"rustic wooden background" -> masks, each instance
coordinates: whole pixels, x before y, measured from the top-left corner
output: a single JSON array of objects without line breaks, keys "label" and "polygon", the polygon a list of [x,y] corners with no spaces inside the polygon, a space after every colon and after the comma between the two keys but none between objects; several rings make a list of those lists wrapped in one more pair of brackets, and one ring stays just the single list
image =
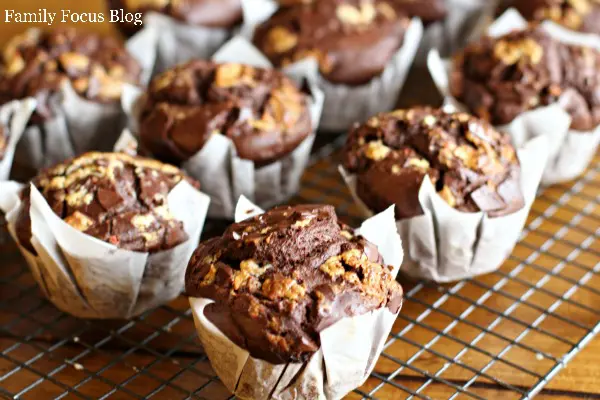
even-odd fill
[{"label": "rustic wooden background", "polygon": [[[538,399],[571,399],[575,398],[600,399],[600,337],[591,342],[547,386]],[[42,320],[56,317],[51,306],[40,306],[31,315],[31,320],[24,319],[17,324],[17,329],[11,324],[11,334],[0,338],[0,349],[4,350],[22,341],[16,337],[18,332],[26,332],[33,345],[21,346],[13,355],[16,361],[29,359],[40,353],[40,349],[52,348],[52,344],[62,339],[61,335],[73,335],[68,326],[61,326],[46,330],[40,335],[35,334],[35,328]],[[580,210],[585,204],[585,198],[597,204],[587,213],[592,217],[578,224],[592,233],[591,252],[586,252],[578,262],[593,267],[599,262],[600,240],[596,234],[600,215],[600,177],[596,177],[583,188],[584,198],[574,196],[567,207],[562,207],[554,214],[551,222],[542,222],[547,231],[556,232],[572,219],[574,210]],[[23,12],[34,12],[41,8],[58,12],[62,9],[70,9],[74,12],[106,12],[102,0],[2,0],[0,26],[0,44],[5,43],[11,36],[29,28],[29,24],[4,23],[4,9],[13,9]],[[39,295],[32,284],[31,277],[26,273],[21,274],[23,264],[13,245],[9,243],[0,246],[0,277],[5,278],[15,273],[19,274],[19,283],[12,289],[23,294],[18,296],[20,303],[16,308],[22,310],[29,303],[39,302]],[[86,376],[85,371],[93,371],[106,363],[109,359],[135,346],[142,336],[136,335],[110,347],[103,353],[93,353],[85,359],[84,373],[77,366],[62,372],[56,377],[64,384],[72,386]],[[40,376],[22,373],[3,379],[3,375],[14,368],[14,363],[0,362],[0,388],[13,392],[35,381]],[[411,75],[402,103],[416,103],[424,93],[431,93],[431,87],[426,75],[416,72]],[[547,189],[534,206],[530,220],[541,215],[573,185],[568,184]],[[127,366],[116,365],[109,370],[118,382],[132,373],[130,365],[145,365],[153,361],[153,355],[136,353],[127,354]],[[515,252],[517,258],[508,261],[503,270],[510,272],[519,258],[523,259],[532,253],[531,246],[545,242],[543,237],[537,238],[529,237],[529,247],[520,245]],[[474,391],[481,396],[490,399],[512,396],[497,385],[490,383],[479,387]],[[499,370],[498,374],[502,379],[514,385],[527,387],[527,380],[520,373]],[[28,394],[23,398],[41,399],[52,398],[62,392],[59,387],[54,389],[44,387]],[[423,381],[423,377],[405,370],[399,383],[415,390]],[[374,395],[382,399],[401,399],[407,395],[387,384]],[[433,384],[425,393],[432,398],[446,398],[454,392],[443,385]],[[81,390],[92,397],[105,393],[108,386],[97,379]],[[573,308],[565,310],[565,317],[586,324],[595,323],[589,315]],[[8,324],[18,318],[6,302],[0,311],[0,325]],[[599,310],[600,298],[578,292],[577,301]],[[108,23],[98,24],[86,24],[84,28],[107,34],[115,34],[116,30]],[[418,359],[419,368],[436,370],[441,360],[434,357]],[[576,329],[560,331],[561,325],[551,319],[543,324],[549,330],[554,322],[563,337],[578,340]],[[393,347],[393,355],[401,359],[408,359],[415,351],[408,346]],[[422,290],[419,295],[424,303],[431,304],[440,296],[438,290]],[[383,374],[393,371],[398,366],[386,358],[381,360],[376,371]],[[537,368],[537,362],[517,354],[511,360],[529,369]],[[152,343],[162,354],[173,346],[165,335],[158,335],[162,339]],[[141,394],[148,392],[143,379],[139,379],[127,386],[129,390]],[[81,345],[71,341],[62,346],[65,356],[81,352]],[[538,336],[532,346],[552,352],[553,343]],[[458,371],[443,376],[459,385],[469,379]],[[166,317],[159,314],[146,327],[146,335],[164,322]],[[56,363],[43,357],[36,361],[36,368],[47,371]],[[404,310],[408,318],[417,318],[423,308],[407,305]],[[467,297],[477,299],[482,289],[474,285],[463,290]],[[564,238],[580,244],[581,238],[577,230],[570,229]],[[170,369],[162,359],[154,373],[167,376]],[[208,398],[220,399],[227,396],[221,387],[212,391]],[[429,325],[443,329],[449,322],[441,317],[438,321],[429,321]],[[494,285],[499,278],[496,274],[481,279],[482,284]],[[190,364],[193,360],[173,354],[173,363]],[[186,308],[185,300],[178,300],[171,305],[171,310],[182,310]],[[302,192],[303,199],[322,197],[322,193],[313,193],[308,189]],[[3,283],[0,300],[12,298],[7,285]],[[459,304],[449,304],[445,309],[458,314],[462,311]],[[371,378],[363,389],[367,390],[381,382]],[[500,307],[509,305],[506,298],[500,298],[494,304]],[[546,286],[560,293],[565,289],[558,284]],[[591,285],[600,291],[600,283],[597,278]],[[340,182],[327,182],[328,187],[340,186]],[[318,164],[309,176],[318,176]],[[554,253],[568,255],[568,249],[559,250]],[[406,326],[406,321],[399,320],[398,327]],[[194,380],[183,385],[187,387],[198,382]],[[484,315],[478,323],[487,323]],[[477,360],[469,360],[470,364],[477,365]],[[186,327],[181,330],[190,329],[189,320]],[[62,26],[56,22],[52,28]],[[110,398],[120,398],[118,393]],[[332,202],[337,202],[339,198],[332,198]],[[204,365],[198,369],[210,369]],[[94,343],[91,337],[87,342]]]}]

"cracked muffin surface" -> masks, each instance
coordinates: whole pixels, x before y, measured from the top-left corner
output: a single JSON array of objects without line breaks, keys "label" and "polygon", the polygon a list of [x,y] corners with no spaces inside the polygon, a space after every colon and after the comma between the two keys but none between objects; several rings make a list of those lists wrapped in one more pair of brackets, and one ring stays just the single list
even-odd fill
[{"label": "cracked muffin surface", "polygon": [[309,57],[315,58],[318,62],[320,71],[324,78],[333,83],[352,85],[363,84],[380,75],[402,44],[405,32],[411,20],[391,1],[377,0],[373,1],[347,0],[333,1],[327,0],[298,4],[288,7],[282,7],[267,20],[257,27],[253,39],[254,44],[268,57],[275,66],[282,67]]},{"label": "cracked muffin surface", "polygon": [[131,56],[117,39],[70,28],[64,28],[51,31],[28,31],[11,39],[3,50],[0,66],[0,105],[12,100],[33,97],[38,101],[36,110],[32,118],[33,123],[41,122],[52,117],[49,101],[50,96],[58,92],[62,84],[68,79],[76,93],[86,99],[103,103],[117,103],[120,99],[123,87],[127,83],[136,85],[140,82],[141,68],[137,61]]},{"label": "cracked muffin surface", "polygon": [[451,77],[451,89],[454,96],[468,107],[471,112],[495,125],[502,125],[510,123],[523,112],[556,103],[561,104],[572,117],[572,130],[589,131],[595,129],[600,123],[600,51],[590,48],[562,43],[550,36],[542,27],[530,26],[527,30],[513,32],[498,38],[486,37],[468,47],[455,59]]},{"label": "cracked muffin surface", "polygon": [[230,226],[222,236],[202,242],[190,260],[186,274],[186,293],[190,296],[215,300],[205,310],[205,315],[233,342],[249,351],[252,356],[277,364],[306,361],[320,347],[319,332],[343,318],[361,315],[386,306],[394,314],[401,308],[403,291],[390,272],[391,267],[385,266],[376,247],[339,222],[332,206],[319,205],[279,206],[263,214]]},{"label": "cracked muffin surface", "polygon": [[[43,196],[52,210],[62,219],[77,230],[126,250],[152,253],[172,248],[187,240],[187,235],[184,230],[183,223],[173,216],[169,208],[167,197],[172,188],[184,179],[188,179],[175,167],[154,160],[118,153],[103,153],[91,152],[57,165],[40,173],[32,182]],[[35,250],[31,244],[30,197],[30,186],[26,186],[22,194],[22,205],[16,224],[17,236],[21,245],[35,254]],[[191,184],[198,186],[195,182],[188,180]]]},{"label": "cracked muffin surface", "polygon": [[169,70],[155,78],[150,84],[140,118],[140,138],[142,146],[160,160],[177,164],[185,161],[201,150],[212,134],[222,134],[232,140],[240,157],[253,161],[260,165],[267,164],[292,152],[313,130],[308,103],[309,97],[297,87],[295,83],[279,71],[232,63],[219,64],[207,61],[195,60]]},{"label": "cracked muffin surface", "polygon": [[357,194],[367,207],[376,212],[382,211],[391,205],[395,205],[397,219],[414,217],[423,214],[418,195],[423,180],[427,175],[440,196],[451,206],[459,211],[470,212],[484,211],[492,217],[510,214],[525,206],[520,184],[520,166],[509,136],[497,131],[488,123],[465,113],[447,113],[439,109],[415,108],[376,115],[362,125],[357,124],[351,131],[344,149],[343,167],[357,176],[356,188]]},{"label": "cracked muffin surface", "polygon": [[596,0],[505,0],[500,3],[498,10],[498,15],[510,8],[515,8],[526,20],[540,22],[546,20],[550,20],[572,30],[580,31],[590,33],[600,34],[600,1]]}]

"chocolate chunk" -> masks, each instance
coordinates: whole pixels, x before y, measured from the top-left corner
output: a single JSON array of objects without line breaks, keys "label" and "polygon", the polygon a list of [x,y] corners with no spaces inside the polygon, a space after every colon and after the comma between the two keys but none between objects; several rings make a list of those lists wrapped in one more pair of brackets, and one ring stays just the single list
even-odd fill
[{"label": "chocolate chunk", "polygon": [[404,34],[409,24],[410,20],[393,1],[371,1],[349,0],[333,1],[328,0],[300,4],[281,8],[268,20],[257,27],[253,40],[255,44],[271,61],[275,66],[280,67],[312,56],[318,60],[321,74],[328,80],[335,83],[354,85],[363,84],[380,75],[402,44]]},{"label": "chocolate chunk", "polygon": [[[242,11],[241,0],[188,0],[184,1],[172,0],[108,0],[109,6],[112,10],[122,10],[126,13],[140,13],[155,12],[167,15],[186,24],[206,27],[211,28],[221,28],[230,29],[242,22]],[[136,25],[132,22],[119,22],[119,29],[127,36],[131,36],[144,27],[140,24]]]},{"label": "chocolate chunk", "polygon": [[600,34],[600,3],[595,0],[502,0],[498,8],[498,15],[510,8],[515,8],[529,21],[538,21],[550,20],[573,30],[591,33]]},{"label": "chocolate chunk", "polygon": [[206,61],[195,60],[179,66],[160,75],[151,82],[141,116],[140,127],[141,145],[163,161],[179,164],[200,151],[212,134],[223,134],[233,141],[240,157],[262,165],[270,163],[292,152],[313,130],[308,105],[308,96],[300,91],[293,82],[279,71],[237,64],[217,64]]},{"label": "chocolate chunk", "polygon": [[[187,179],[192,185],[198,187],[197,183],[184,176],[177,168],[154,160],[131,156],[121,153],[103,153],[91,152],[57,165],[42,172],[32,182],[45,198],[55,213],[69,224],[84,233],[127,250],[151,253],[170,249],[187,240],[187,235],[183,228],[183,223],[177,220],[170,212],[167,197],[171,189],[183,179]],[[30,188],[28,185],[22,194],[23,203],[16,224],[17,236],[20,244],[34,254],[36,253],[31,244],[31,223],[29,218],[30,200]]]},{"label": "chocolate chunk", "polygon": [[366,205],[375,212],[381,212],[394,203],[398,220],[423,214],[418,197],[423,180],[427,175],[441,197],[451,206],[463,212],[485,212],[492,217],[510,214],[522,208],[524,201],[520,188],[520,166],[508,135],[498,132],[489,124],[465,113],[446,113],[440,109],[416,108],[381,114],[371,118],[366,124],[356,126],[351,130],[344,151],[344,168],[357,176],[357,194]]},{"label": "chocolate chunk", "polygon": [[230,226],[222,236],[202,242],[192,257],[186,272],[186,291],[189,296],[213,299],[216,303],[205,310],[205,315],[225,334],[233,341],[250,352],[252,356],[277,364],[306,361],[320,347],[319,332],[343,318],[361,315],[387,306],[394,313],[400,309],[403,294],[402,289],[392,276],[388,267],[381,264],[381,257],[375,246],[361,237],[357,237],[345,226],[340,224],[332,206],[316,205],[281,206],[258,216]]},{"label": "chocolate chunk", "polygon": [[511,33],[498,38],[486,37],[468,47],[455,59],[451,80],[452,93],[476,115],[496,125],[508,124],[524,112],[555,103],[560,101],[573,119],[571,127],[575,130],[590,131],[596,128],[600,122],[600,52],[594,49],[562,43],[553,38],[540,27],[532,26],[526,30]]},{"label": "chocolate chunk", "polygon": [[32,123],[39,123],[52,117],[48,102],[51,95],[57,92],[66,79],[70,81],[76,93],[89,100],[107,103],[117,103],[120,99],[122,89],[125,83],[139,84],[141,68],[133,57],[127,53],[121,42],[113,38],[100,36],[96,34],[83,32],[72,28],[65,28],[60,30],[37,32],[29,31],[12,39],[5,47],[0,67],[0,105],[15,99],[21,99],[27,97],[35,97],[38,102],[36,110],[32,118]]}]

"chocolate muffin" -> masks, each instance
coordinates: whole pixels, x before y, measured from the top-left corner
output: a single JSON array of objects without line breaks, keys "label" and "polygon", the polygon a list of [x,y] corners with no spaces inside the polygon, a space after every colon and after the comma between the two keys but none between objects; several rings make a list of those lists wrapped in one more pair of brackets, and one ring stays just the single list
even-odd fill
[{"label": "chocolate muffin", "polygon": [[498,132],[489,124],[465,113],[447,113],[439,109],[423,108],[407,109],[374,116],[365,125],[357,125],[351,130],[344,151],[343,167],[357,176],[356,192],[367,207],[376,212],[382,211],[394,203],[398,220],[423,214],[418,197],[420,188],[425,176],[429,177],[439,195],[451,206],[462,212],[484,212],[493,217],[510,214],[524,207],[524,200],[520,187],[520,166],[513,146],[508,135]]},{"label": "chocolate muffin", "polygon": [[495,125],[508,124],[523,112],[560,102],[573,118],[571,129],[585,131],[594,130],[600,123],[600,52],[591,48],[566,44],[554,39],[541,27],[532,27],[528,29],[516,32],[497,38],[485,37],[480,41],[467,47],[455,60],[451,79],[451,87],[453,95],[467,106],[473,113]]},{"label": "chocolate muffin", "polygon": [[7,132],[4,126],[0,124],[0,161],[2,161],[5,155],[7,146],[8,144],[8,137]]},{"label": "chocolate muffin", "polygon": [[298,89],[293,81],[279,71],[232,63],[218,64],[207,61],[195,60],[169,70],[155,78],[150,84],[140,118],[140,139],[142,146],[156,157],[164,161],[177,164],[185,161],[201,150],[212,134],[223,134],[232,140],[241,158],[253,161],[258,165],[264,165],[281,158],[294,150],[313,130],[308,103],[309,97]]},{"label": "chocolate muffin", "polygon": [[[170,212],[167,197],[172,188],[184,179],[188,179],[177,168],[154,160],[117,153],[90,152],[43,171],[32,182],[44,197],[54,212],[62,219],[77,230],[126,250],[152,253],[170,249],[188,240],[181,221],[176,220]],[[31,244],[30,199],[30,186],[22,192],[22,206],[16,224],[16,230],[19,243],[33,254],[37,254]]]},{"label": "chocolate muffin", "polygon": [[278,68],[312,56],[318,60],[321,74],[330,82],[351,85],[363,84],[380,75],[402,44],[404,35],[411,21],[393,1],[376,0],[372,1],[350,0],[333,1],[328,0],[299,4],[287,7],[282,7],[269,19],[257,27],[252,41],[270,60]]},{"label": "chocolate muffin", "polygon": [[401,306],[403,293],[400,285],[394,280],[389,267],[385,266],[375,246],[363,238],[354,236],[348,228],[340,224],[332,206],[318,205],[280,206],[259,216],[229,226],[222,236],[202,242],[191,259],[186,272],[186,293],[190,296],[215,300],[205,310],[205,315],[233,342],[250,352],[251,356],[276,364],[305,361],[320,348],[319,333],[343,318],[362,315],[387,306],[395,314]]},{"label": "chocolate muffin", "polygon": [[573,30],[591,33],[600,34],[600,3],[596,0],[503,0],[498,9],[498,15],[510,8],[514,8],[529,21],[539,21],[550,20]]},{"label": "chocolate muffin", "polygon": [[13,38],[4,49],[2,61],[0,65],[0,105],[15,99],[21,99],[27,97],[35,97],[38,102],[35,114],[32,118],[32,123],[39,123],[53,116],[49,106],[49,98],[60,89],[61,84],[68,79],[77,93],[86,99],[104,103],[118,103],[124,83],[139,84],[141,68],[135,59],[127,53],[122,44],[113,38],[100,36],[96,34],[84,32],[70,28],[57,30],[40,32],[32,30]]},{"label": "chocolate muffin", "polygon": [[[122,10],[126,13],[145,13],[151,11],[167,15],[186,24],[214,28],[232,28],[242,22],[242,9],[241,0],[188,0],[184,1],[178,0],[109,0],[109,5],[112,10]],[[142,28],[141,24],[135,25],[134,22],[124,22],[119,24],[119,27],[125,35],[130,36]]]},{"label": "chocolate muffin", "polygon": [[[388,0],[391,5],[396,9],[401,11],[409,17],[419,17],[426,25],[432,23],[440,21],[446,18],[448,12],[447,7],[446,0],[422,0],[418,1],[412,0]],[[301,4],[306,4],[327,1],[327,0],[278,0],[278,3],[282,6],[289,6]],[[329,0],[336,3],[337,0]]]}]

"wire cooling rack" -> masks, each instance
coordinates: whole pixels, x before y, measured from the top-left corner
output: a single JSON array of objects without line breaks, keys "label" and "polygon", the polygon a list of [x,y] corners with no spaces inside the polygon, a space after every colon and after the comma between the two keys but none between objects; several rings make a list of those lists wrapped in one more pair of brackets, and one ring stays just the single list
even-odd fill
[{"label": "wire cooling rack", "polygon": [[[600,156],[576,183],[552,187],[541,192],[533,208],[520,242],[501,270],[484,277],[444,286],[423,282],[402,281],[406,291],[406,301],[373,374],[365,385],[350,395],[351,399],[449,398],[482,399],[502,397],[506,399],[530,398],[539,392],[600,329]],[[32,399],[68,398],[101,399],[232,399],[215,375],[197,340],[186,299],[182,298],[132,320],[98,322],[79,320],[60,312],[42,298],[26,266],[10,240],[4,240],[0,250],[0,397]],[[323,202],[335,205],[340,215],[356,226],[359,222],[358,213],[337,174],[335,152],[340,140],[315,154],[303,182],[303,189],[295,202]]]}]

